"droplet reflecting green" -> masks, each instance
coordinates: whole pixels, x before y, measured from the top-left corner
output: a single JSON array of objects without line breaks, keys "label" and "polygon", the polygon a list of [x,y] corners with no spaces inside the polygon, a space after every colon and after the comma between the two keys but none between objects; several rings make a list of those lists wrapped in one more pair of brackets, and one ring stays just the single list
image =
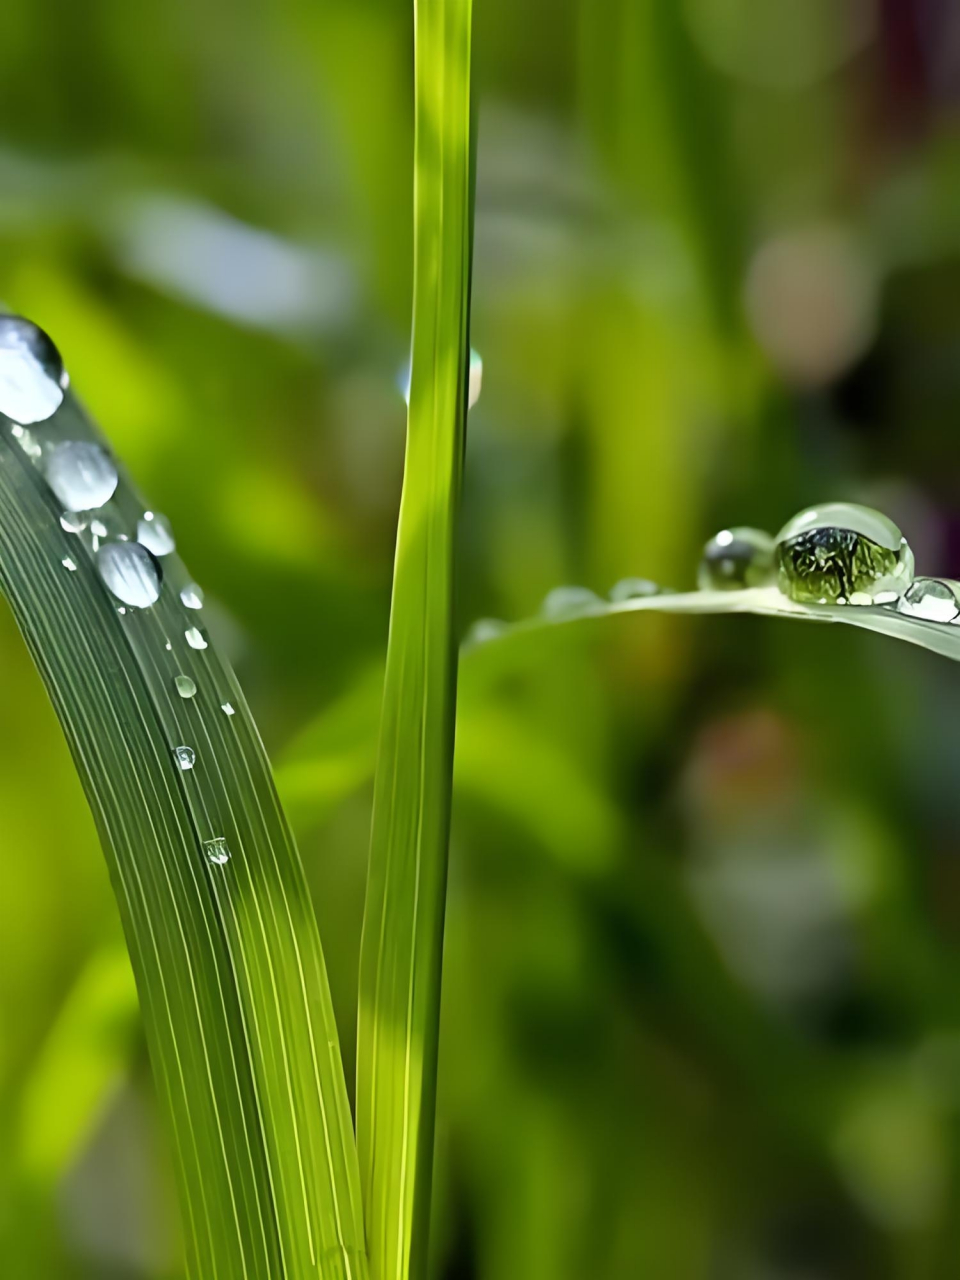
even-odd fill
[{"label": "droplet reflecting green", "polygon": [[734,527],[720,532],[706,544],[698,570],[697,579],[699,590],[729,591],[771,585],[775,579],[775,543],[770,534],[762,530],[749,527]]},{"label": "droplet reflecting green", "polygon": [[779,587],[786,596],[800,603],[867,605],[893,603],[906,591],[914,578],[914,556],[898,528],[889,518],[871,508],[847,503],[826,503],[804,510],[787,523],[778,536],[776,549]]}]

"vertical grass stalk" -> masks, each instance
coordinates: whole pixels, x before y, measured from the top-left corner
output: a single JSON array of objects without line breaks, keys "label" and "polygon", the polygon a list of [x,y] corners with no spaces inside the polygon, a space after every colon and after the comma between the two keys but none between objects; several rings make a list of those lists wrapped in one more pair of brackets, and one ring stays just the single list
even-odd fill
[{"label": "vertical grass stalk", "polygon": [[427,1259],[436,1083],[442,949],[453,760],[457,657],[453,607],[455,542],[466,422],[473,206],[470,68],[472,0],[415,0],[416,117],[414,306],[410,403],[361,957],[357,1097],[357,1134],[371,1271],[378,1280],[423,1276]]}]

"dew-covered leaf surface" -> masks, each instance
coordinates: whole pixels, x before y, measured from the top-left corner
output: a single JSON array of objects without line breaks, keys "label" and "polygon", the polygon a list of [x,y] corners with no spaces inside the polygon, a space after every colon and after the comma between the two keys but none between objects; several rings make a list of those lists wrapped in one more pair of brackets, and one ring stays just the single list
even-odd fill
[{"label": "dew-covered leaf surface", "polygon": [[316,925],[297,851],[277,799],[264,749],[236,679],[205,630],[201,594],[174,552],[174,534],[162,516],[145,506],[68,388],[62,368],[32,327],[11,318],[0,333],[0,467],[0,582],[61,720],[102,839],[130,950],[158,1093],[173,1135],[189,1274],[196,1280],[286,1280],[295,1276],[363,1277],[366,1273],[355,1149],[339,1048]]}]

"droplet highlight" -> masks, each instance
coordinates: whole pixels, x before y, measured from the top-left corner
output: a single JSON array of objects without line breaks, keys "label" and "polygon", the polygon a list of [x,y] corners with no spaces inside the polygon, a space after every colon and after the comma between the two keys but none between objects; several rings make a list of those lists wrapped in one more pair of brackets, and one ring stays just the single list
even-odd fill
[{"label": "droplet highlight", "polygon": [[77,572],[77,566],[71,557],[64,557],[61,562],[64,568],[71,572]]},{"label": "droplet highlight", "polygon": [[775,543],[773,537],[765,531],[750,527],[735,527],[720,531],[705,546],[697,572],[697,582],[699,590],[730,591],[771,585],[776,579],[775,558]]},{"label": "droplet highlight", "polygon": [[898,611],[908,616],[941,623],[951,623],[960,618],[960,599],[954,586],[944,580],[929,578],[917,577],[897,603]]},{"label": "droplet highlight", "polygon": [[806,509],[786,524],[778,536],[776,551],[779,589],[788,597],[800,603],[867,605],[893,603],[907,590],[914,578],[914,558],[908,543],[894,523],[877,510],[849,503],[829,503]]},{"label": "droplet highlight", "polygon": [[208,646],[207,641],[198,628],[194,627],[186,630],[185,635],[188,645],[195,650],[205,650]]},{"label": "droplet highlight", "polygon": [[46,463],[46,475],[48,483],[64,507],[72,512],[100,508],[113,496],[118,484],[118,473],[115,465],[104,449],[94,443],[86,441],[69,441],[57,445],[51,450]]},{"label": "droplet highlight", "polygon": [[68,380],[59,351],[48,335],[36,325],[19,316],[0,316],[0,412],[21,425],[41,422],[51,417],[61,405]]},{"label": "droplet highlight", "polygon": [[159,562],[141,544],[126,542],[109,542],[100,547],[96,554],[97,567],[102,580],[114,596],[125,604],[138,608],[147,608],[159,600],[162,578]]},{"label": "droplet highlight", "polygon": [[196,761],[196,754],[194,750],[188,746],[182,745],[174,748],[174,757],[180,769],[185,772],[193,769]]},{"label": "droplet highlight", "polygon": [[221,710],[226,716],[231,717],[235,715],[235,710],[231,703],[227,702],[221,704]]},{"label": "droplet highlight", "polygon": [[169,555],[175,550],[175,541],[169,521],[163,516],[148,510],[138,522],[137,529],[137,541],[158,557]]}]

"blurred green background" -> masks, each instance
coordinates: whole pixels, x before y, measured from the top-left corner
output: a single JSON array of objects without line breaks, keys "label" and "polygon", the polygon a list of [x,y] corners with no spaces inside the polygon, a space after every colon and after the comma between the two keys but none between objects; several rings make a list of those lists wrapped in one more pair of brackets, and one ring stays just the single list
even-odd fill
[{"label": "blurred green background", "polygon": [[[960,677],[948,662],[866,634],[743,618],[644,618],[568,628],[463,665],[447,946],[435,1226],[435,1276],[455,1280],[949,1280],[960,1269]],[[703,540],[728,523],[777,528],[803,504],[836,497],[878,505],[902,525],[923,572],[960,576],[960,10],[940,0],[477,0],[478,171],[473,340],[485,361],[485,391],[470,420],[460,576],[462,620],[527,617],[558,583],[604,590],[626,574],[691,586]],[[55,336],[79,391],[152,501],[169,516],[257,712],[311,877],[348,1060],[352,1054],[359,927],[405,418],[396,379],[407,354],[411,279],[412,7],[407,0],[8,0],[0,12],[0,297]],[[0,619],[0,1274],[13,1280],[172,1280],[182,1274],[169,1169],[106,869],[61,735],[9,615]]]}]

